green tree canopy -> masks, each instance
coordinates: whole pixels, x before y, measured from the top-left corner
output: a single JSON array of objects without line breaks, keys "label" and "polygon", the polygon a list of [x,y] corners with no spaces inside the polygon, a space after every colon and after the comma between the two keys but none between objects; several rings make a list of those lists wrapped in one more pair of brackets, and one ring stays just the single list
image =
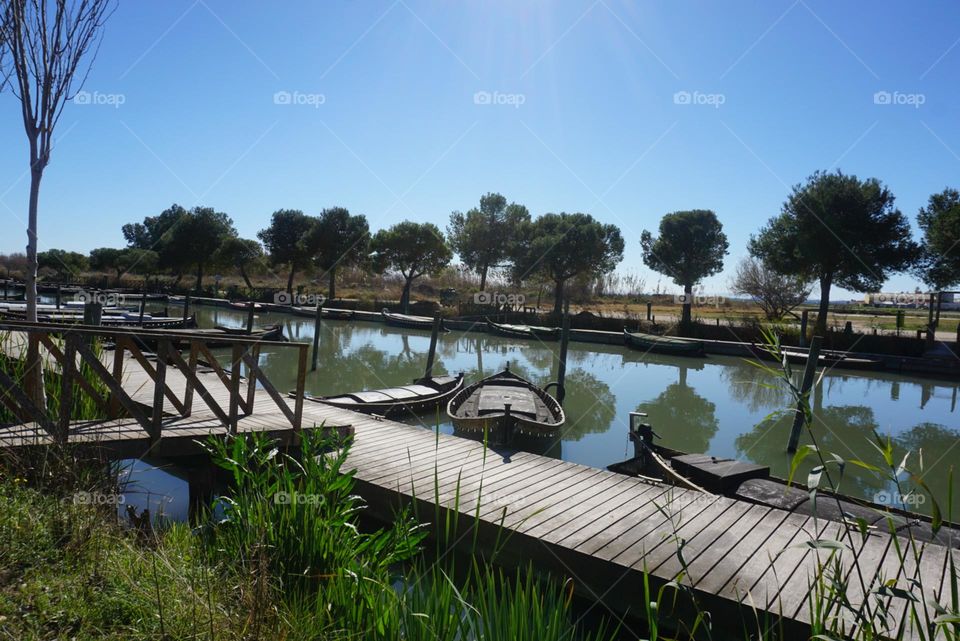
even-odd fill
[{"label": "green tree canopy", "polygon": [[173,204],[170,208],[166,209],[157,216],[145,217],[143,223],[129,223],[122,226],[122,232],[127,243],[128,247],[156,251],[160,256],[162,267],[172,267],[165,264],[165,254],[166,246],[173,236],[173,230],[178,221],[188,214],[188,210],[177,204]]},{"label": "green tree canopy", "polygon": [[414,280],[426,274],[437,274],[447,266],[452,258],[452,253],[440,229],[432,223],[418,223],[410,221],[404,221],[384,230],[378,231],[371,241],[371,248],[375,255],[375,265],[381,272],[391,268],[401,273],[404,278],[404,284],[401,303],[405,311],[409,309],[410,289]]},{"label": "green tree canopy", "polygon": [[624,243],[621,233],[615,225],[601,223],[588,214],[580,213],[548,213],[531,222],[527,222],[519,226],[517,238],[510,248],[514,280],[520,281],[532,277],[541,276],[554,284],[554,313],[559,316],[563,311],[564,285],[571,278],[582,275],[597,276],[612,271],[623,258]]},{"label": "green tree canopy", "polygon": [[79,276],[80,272],[87,270],[89,267],[88,259],[84,254],[60,249],[52,249],[38,253],[38,264],[39,268],[46,268],[56,271],[58,280],[63,281],[72,277]]},{"label": "green tree canopy", "polygon": [[247,270],[250,265],[255,265],[261,262],[264,256],[262,247],[257,241],[234,236],[230,236],[225,239],[218,249],[215,258],[216,264],[232,267],[238,269],[248,289],[253,289]]},{"label": "green tree canopy", "polygon": [[466,266],[480,274],[480,290],[485,289],[489,269],[501,266],[508,257],[509,240],[517,235],[519,228],[530,221],[530,214],[526,207],[515,203],[508,204],[505,197],[497,193],[488,193],[481,197],[479,208],[470,209],[466,214],[456,211],[451,214],[448,235],[450,245]]},{"label": "green tree canopy", "polygon": [[804,184],[795,186],[783,206],[780,214],[769,221],[749,243],[749,252],[777,271],[820,283],[820,304],[815,334],[825,334],[831,286],[835,284],[846,289],[861,292],[878,291],[891,273],[908,269],[915,263],[919,247],[913,242],[907,218],[894,207],[894,195],[877,178],[861,179],[838,171],[832,173],[816,172]]},{"label": "green tree canopy", "polygon": [[684,289],[682,324],[686,327],[691,321],[692,288],[704,278],[720,272],[723,268],[723,260],[728,251],[729,244],[720,222],[712,210],[699,210],[679,211],[667,214],[660,220],[659,236],[655,238],[645,229],[640,236],[644,263],[653,270],[669,277]]},{"label": "green tree canopy", "polygon": [[237,235],[231,219],[227,214],[208,207],[195,207],[178,219],[176,223],[170,230],[170,240],[165,244],[164,251],[168,261],[180,274],[188,269],[195,268],[196,277],[195,290],[200,292],[206,267],[214,262],[216,252],[226,238]]},{"label": "green tree canopy", "polygon": [[358,264],[365,260],[369,251],[370,237],[369,225],[364,215],[351,215],[347,209],[340,207],[324,209],[304,238],[304,244],[309,255],[313,257],[314,263],[328,276],[328,298],[333,299],[336,294],[336,272],[339,267]]},{"label": "green tree canopy", "polygon": [[918,274],[926,284],[935,289],[943,289],[960,283],[960,194],[957,190],[948,188],[941,192],[930,196],[927,206],[919,210],[918,223],[923,233],[922,246],[922,255],[918,265]]},{"label": "green tree canopy", "polygon": [[287,291],[292,292],[295,273],[308,265],[310,257],[308,249],[303,241],[313,225],[315,220],[299,210],[279,210],[272,213],[270,226],[258,232],[257,236],[263,244],[273,265],[285,265],[289,270],[287,285]]},{"label": "green tree canopy", "polygon": [[92,269],[102,271],[114,271],[116,275],[116,280],[119,281],[125,271],[126,267],[121,260],[124,250],[116,248],[103,247],[91,250],[89,257],[89,264]]}]

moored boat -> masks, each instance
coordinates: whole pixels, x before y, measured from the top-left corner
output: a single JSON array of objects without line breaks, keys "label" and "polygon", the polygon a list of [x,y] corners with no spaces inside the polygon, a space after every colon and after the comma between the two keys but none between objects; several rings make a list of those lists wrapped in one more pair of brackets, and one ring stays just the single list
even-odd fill
[{"label": "moored boat", "polygon": [[[821,350],[818,357],[818,366],[865,370],[879,370],[884,368],[884,362],[880,359],[860,356],[855,353],[830,350]],[[805,365],[808,360],[808,351],[802,348],[781,347],[781,353],[787,357],[788,361],[792,363]]]},{"label": "moored boat", "polygon": [[[381,312],[386,324],[391,326],[431,331],[433,326],[433,319],[429,317],[409,315],[389,312],[386,308]],[[441,320],[440,331],[446,331]]]},{"label": "moored boat", "polygon": [[638,350],[666,354],[692,356],[702,356],[704,352],[703,342],[693,339],[687,339],[676,337],[655,335],[637,332],[629,332],[623,329],[625,344],[630,348]]},{"label": "moored boat", "polygon": [[[350,320],[354,318],[354,312],[350,310],[330,308],[321,308],[321,318],[333,320]],[[290,308],[290,312],[294,315],[302,317],[315,318],[316,312],[316,307],[295,306]]]},{"label": "moored boat", "polygon": [[487,318],[486,320],[489,332],[507,337],[516,338],[535,339],[543,341],[554,341],[559,340],[561,333],[561,328],[557,327],[549,327],[526,325],[496,323]]},{"label": "moored boat", "polygon": [[454,376],[434,376],[417,379],[410,385],[381,389],[364,391],[324,397],[305,397],[309,400],[341,408],[364,413],[392,416],[407,413],[419,413],[431,410],[445,403],[454,395],[461,390],[464,384],[464,373]]},{"label": "moored boat", "polygon": [[446,410],[456,430],[471,433],[487,433],[494,442],[508,443],[516,433],[537,436],[555,436],[565,422],[565,414],[558,401],[546,391],[509,370],[509,364],[505,370],[466,387],[450,399]]}]

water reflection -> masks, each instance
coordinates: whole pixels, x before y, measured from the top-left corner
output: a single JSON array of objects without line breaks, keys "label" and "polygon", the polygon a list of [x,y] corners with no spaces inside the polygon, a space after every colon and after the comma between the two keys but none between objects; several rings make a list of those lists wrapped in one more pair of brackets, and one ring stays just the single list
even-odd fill
[{"label": "water reflection", "polygon": [[[791,396],[764,372],[738,358],[714,356],[704,359],[648,354],[618,346],[571,343],[567,363],[566,424],[559,439],[529,445],[548,454],[588,465],[603,466],[628,456],[627,417],[630,411],[645,411],[666,446],[680,450],[741,458],[769,465],[777,475],[787,476],[790,458],[785,452],[790,420],[766,420],[771,413],[788,408]],[[948,462],[960,448],[951,449],[960,439],[957,423],[957,381],[918,380],[892,373],[829,370],[812,400],[815,414],[814,434],[820,447],[848,459],[856,458],[877,464],[877,453],[868,441],[875,430],[894,439],[899,455],[912,449],[911,461],[919,464],[919,450],[923,450],[926,483],[946,497]],[[374,323],[323,320],[321,327],[318,370],[307,375],[307,391],[317,396],[406,384],[423,375],[430,338],[429,332],[401,330]],[[454,374],[463,371],[470,383],[503,369],[508,362],[513,370],[541,386],[557,379],[559,344],[517,340],[483,334],[452,331],[440,337],[434,372]],[[296,356],[292,350],[264,351],[262,367],[281,390],[294,389]],[[259,326],[281,321],[294,341],[312,342],[313,320],[274,314],[260,314],[255,323]],[[844,472],[843,489],[867,497],[887,487],[869,473],[849,465]],[[197,308],[200,326],[244,326],[245,314],[226,309]],[[453,430],[442,409],[438,414],[409,422],[449,433]],[[803,481],[809,465],[801,471]]]}]

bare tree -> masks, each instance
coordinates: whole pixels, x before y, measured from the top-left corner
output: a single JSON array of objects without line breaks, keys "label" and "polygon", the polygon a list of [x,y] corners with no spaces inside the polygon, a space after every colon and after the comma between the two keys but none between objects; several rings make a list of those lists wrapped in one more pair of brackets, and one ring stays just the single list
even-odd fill
[{"label": "bare tree", "polygon": [[[49,162],[56,127],[66,102],[72,99],[83,85],[98,50],[104,24],[113,9],[113,0],[4,0],[3,34],[0,38],[12,69],[9,74],[11,88],[20,102],[24,127],[29,146],[29,161],[31,178],[28,210],[26,296],[27,320],[35,322],[37,318],[37,222],[40,186],[44,171]],[[28,355],[28,372],[33,373],[27,382],[35,399],[42,402],[39,353]]]},{"label": "bare tree", "polygon": [[27,319],[36,321],[37,223],[40,185],[44,171],[50,160],[54,131],[67,101],[71,100],[83,85],[99,45],[103,26],[112,9],[112,0],[7,0],[8,5],[4,22],[4,40],[12,68],[11,81],[13,92],[20,101],[25,132],[28,139],[31,176],[28,217]]},{"label": "bare tree", "polygon": [[746,256],[737,266],[731,285],[731,291],[738,295],[748,295],[760,305],[767,319],[776,320],[781,318],[806,300],[811,293],[812,284],[795,277],[779,274],[759,260]]}]

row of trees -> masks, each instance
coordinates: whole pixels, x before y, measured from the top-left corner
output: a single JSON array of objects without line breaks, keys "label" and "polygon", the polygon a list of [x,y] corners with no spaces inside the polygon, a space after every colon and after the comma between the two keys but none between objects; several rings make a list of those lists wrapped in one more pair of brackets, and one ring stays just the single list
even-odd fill
[{"label": "row of trees", "polygon": [[[422,275],[440,273],[457,253],[465,266],[477,273],[483,290],[493,269],[505,273],[512,282],[549,282],[554,288],[554,312],[562,311],[566,284],[573,278],[596,278],[613,271],[623,257],[624,241],[617,226],[602,224],[586,213],[546,214],[534,219],[526,208],[495,193],[487,193],[473,210],[452,212],[446,233],[431,223],[405,221],[372,234],[367,219],[338,206],[313,216],[289,208],[273,212],[269,226],[257,233],[260,242],[239,237],[229,215],[204,206],[187,210],[177,204],[155,216],[123,226],[127,249],[100,248],[92,251],[86,264],[82,255],[54,249],[41,254],[41,264],[62,271],[88,267],[121,274],[169,272],[180,278],[194,272],[198,291],[211,267],[235,267],[250,288],[249,266],[260,263],[285,272],[287,290],[292,291],[296,275],[315,268],[328,282],[328,295],[335,298],[337,270],[348,265],[379,273],[393,271],[403,276],[402,304],[408,305],[412,283]],[[731,289],[756,299],[770,318],[779,318],[804,301],[814,285],[820,288],[820,306],[817,331],[824,331],[832,286],[856,291],[877,291],[893,272],[912,271],[934,288],[944,288],[960,281],[960,192],[950,189],[932,196],[917,218],[924,235],[920,243],[913,241],[907,218],[894,207],[894,194],[875,178],[863,180],[838,172],[818,172],[793,189],[780,211],[748,242],[750,256],[738,265]],[[700,209],[669,213],[662,218],[656,235],[644,229],[640,239],[644,264],[674,281],[685,292],[682,323],[690,323],[692,292],[703,279],[722,271],[730,244],[714,211]]]}]

